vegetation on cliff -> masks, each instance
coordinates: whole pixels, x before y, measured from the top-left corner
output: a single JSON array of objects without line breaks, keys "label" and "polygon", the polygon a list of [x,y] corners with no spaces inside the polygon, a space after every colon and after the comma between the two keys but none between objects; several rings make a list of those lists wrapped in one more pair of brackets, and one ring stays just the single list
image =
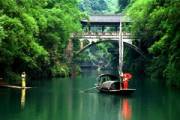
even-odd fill
[{"label": "vegetation on cliff", "polygon": [[81,15],[76,0],[24,0],[2,0],[0,3],[0,65],[0,77],[15,79],[23,71],[27,72],[28,76],[38,78],[36,77],[49,76],[55,76],[61,74],[67,74],[69,68],[65,62],[64,58],[64,51],[71,33],[79,31],[81,27],[80,23]]},{"label": "vegetation on cliff", "polygon": [[145,0],[147,1],[141,0],[133,0],[129,6],[128,10],[127,8],[127,13],[129,14],[133,21],[132,29],[133,29],[135,35],[139,37],[140,41],[138,45],[146,54],[149,58],[150,59],[146,66],[148,74],[150,75],[152,79],[154,79],[165,80],[161,82],[163,82],[170,85],[176,86],[180,86],[180,52],[179,48],[180,44],[180,27],[179,29],[180,23],[179,21],[180,17],[180,1],[178,0]]}]

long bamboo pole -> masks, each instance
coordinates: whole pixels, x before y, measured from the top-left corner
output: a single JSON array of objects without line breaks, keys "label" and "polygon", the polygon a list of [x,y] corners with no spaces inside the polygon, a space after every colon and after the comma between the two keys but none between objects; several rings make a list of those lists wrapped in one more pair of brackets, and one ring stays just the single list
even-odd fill
[{"label": "long bamboo pole", "polygon": [[122,22],[120,22],[120,26],[119,35],[119,75],[124,72],[123,71],[122,69],[123,67],[123,51],[124,47],[123,43],[122,30]]},{"label": "long bamboo pole", "polygon": [[[123,42],[122,29],[122,23],[120,20],[119,33],[119,76],[123,74],[123,53],[124,47]],[[122,80],[123,79],[119,78],[120,80],[120,90],[122,88],[121,84]]]}]

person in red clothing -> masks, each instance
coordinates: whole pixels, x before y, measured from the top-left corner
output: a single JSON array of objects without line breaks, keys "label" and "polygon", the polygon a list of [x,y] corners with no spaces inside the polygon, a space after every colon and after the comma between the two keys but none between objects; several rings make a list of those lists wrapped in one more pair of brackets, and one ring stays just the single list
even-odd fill
[{"label": "person in red clothing", "polygon": [[125,76],[125,78],[123,78],[123,85],[124,89],[128,89],[128,80]]},{"label": "person in red clothing", "polygon": [[132,77],[133,76],[129,73],[123,73],[119,76],[122,77],[123,81],[123,89],[128,89],[128,82]]}]

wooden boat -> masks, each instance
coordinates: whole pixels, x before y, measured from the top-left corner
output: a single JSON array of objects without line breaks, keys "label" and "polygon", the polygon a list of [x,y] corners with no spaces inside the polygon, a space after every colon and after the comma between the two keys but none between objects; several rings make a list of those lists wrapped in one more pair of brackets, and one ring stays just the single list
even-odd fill
[{"label": "wooden boat", "polygon": [[120,81],[116,81],[119,79],[118,76],[110,74],[104,74],[100,75],[97,79],[98,80],[98,84],[96,84],[96,88],[100,91],[99,92],[111,94],[126,95],[130,95],[137,89],[133,89],[127,88],[129,89],[123,89],[123,85]]},{"label": "wooden boat", "polygon": [[121,87],[122,85],[123,84],[118,81],[105,81],[107,82],[103,82],[101,85],[97,85],[96,87],[100,92],[105,93],[111,94],[126,95],[130,95],[137,89],[133,89],[127,88],[129,89],[124,89]]}]

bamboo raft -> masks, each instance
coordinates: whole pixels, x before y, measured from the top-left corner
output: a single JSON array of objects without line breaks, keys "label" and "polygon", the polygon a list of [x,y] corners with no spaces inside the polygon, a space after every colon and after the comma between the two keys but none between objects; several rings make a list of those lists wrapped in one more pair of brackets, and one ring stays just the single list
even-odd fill
[{"label": "bamboo raft", "polygon": [[21,89],[29,89],[33,87],[25,87],[14,85],[4,84],[0,84],[0,87],[8,88]]}]

